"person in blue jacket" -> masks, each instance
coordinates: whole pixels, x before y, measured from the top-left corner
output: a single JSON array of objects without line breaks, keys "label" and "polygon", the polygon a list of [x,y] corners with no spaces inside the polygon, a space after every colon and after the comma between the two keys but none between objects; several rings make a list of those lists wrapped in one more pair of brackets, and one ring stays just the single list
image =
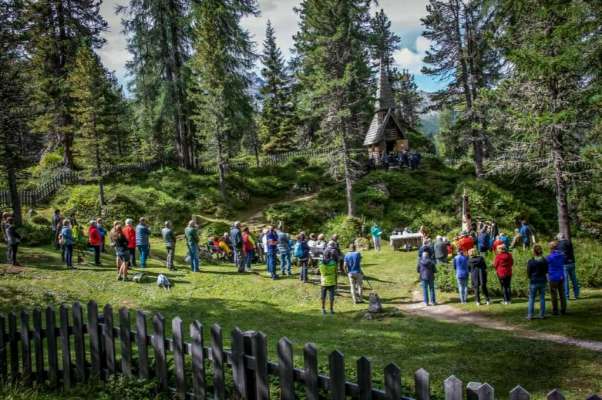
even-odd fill
[{"label": "person in blue jacket", "polygon": [[150,234],[151,232],[144,217],[139,218],[139,224],[137,225],[135,230],[136,236],[136,245],[139,253],[140,261],[140,268],[146,268],[146,262],[149,256],[150,248]]},{"label": "person in blue jacket", "polygon": [[64,251],[64,257],[67,268],[75,269],[72,262],[74,239],[71,226],[70,219],[65,219],[63,222],[63,226],[60,232],[59,236],[59,240],[62,244]]},{"label": "person in blue jacket", "polygon": [[523,220],[519,229],[519,233],[521,237],[523,246],[523,250],[531,247],[532,241],[533,231],[529,224],[524,220]]},{"label": "person in blue jacket", "polygon": [[460,300],[463,305],[467,303],[468,277],[469,273],[468,264],[468,257],[465,256],[462,250],[459,250],[458,254],[453,260],[453,264],[456,274],[457,281]]},{"label": "person in blue jacket", "polygon": [[552,301],[552,315],[559,315],[558,302],[560,298],[560,314],[566,314],[567,304],[565,293],[564,282],[565,273],[564,272],[565,258],[563,253],[558,248],[558,241],[554,241],[549,244],[551,253],[547,256],[548,268],[548,277]]}]

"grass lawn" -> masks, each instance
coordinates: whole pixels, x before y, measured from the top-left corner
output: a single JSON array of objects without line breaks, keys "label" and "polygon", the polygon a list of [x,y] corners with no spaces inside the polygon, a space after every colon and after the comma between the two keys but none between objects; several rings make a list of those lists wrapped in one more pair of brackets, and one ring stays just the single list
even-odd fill
[{"label": "grass lawn", "polygon": [[[421,366],[430,372],[434,392],[442,394],[442,380],[453,373],[464,381],[480,381],[492,384],[501,398],[518,383],[539,398],[554,387],[561,388],[568,399],[584,398],[589,393],[602,391],[602,354],[550,343],[518,338],[508,333],[440,322],[431,319],[398,315],[378,320],[361,319],[366,306],[351,304],[347,283],[343,281],[336,304],[336,315],[321,316],[319,302],[319,288],[317,283],[302,285],[296,276],[273,281],[267,277],[264,266],[258,266],[253,274],[238,274],[232,265],[203,265],[201,274],[191,274],[183,264],[184,244],[179,242],[178,253],[179,271],[167,273],[160,260],[164,255],[160,242],[155,240],[152,259],[147,272],[151,274],[166,273],[176,285],[169,293],[159,289],[152,280],[142,284],[117,282],[113,256],[103,256],[103,268],[87,264],[74,271],[67,270],[61,265],[60,256],[49,247],[22,249],[21,261],[26,268],[20,274],[4,274],[0,276],[0,312],[52,303],[95,300],[100,304],[111,303],[115,309],[121,306],[161,312],[168,318],[180,316],[187,324],[196,318],[207,325],[219,322],[227,333],[237,325],[244,330],[259,329],[267,334],[273,360],[277,338],[286,336],[295,343],[297,365],[302,366],[301,347],[306,342],[316,342],[320,351],[321,367],[326,369],[328,352],[338,348],[346,355],[347,377],[354,378],[353,368],[357,357],[364,355],[372,359],[375,379],[381,385],[383,367],[390,362],[396,362],[402,369],[402,378],[406,387],[412,387],[413,372]],[[410,301],[417,282],[414,253],[394,253],[386,248],[382,253],[366,252],[364,256],[364,269],[374,290],[378,292],[389,310],[394,310],[397,304]],[[587,310],[588,304],[593,308],[601,292],[587,292],[589,300],[579,300],[580,313],[572,303],[573,315],[567,318],[534,323],[536,329],[547,323],[553,329],[583,331],[588,314],[590,323],[600,325],[600,311]],[[526,304],[516,303],[510,307],[492,306],[489,312],[515,323],[524,317]],[[599,327],[591,327],[585,337],[599,333]]]}]

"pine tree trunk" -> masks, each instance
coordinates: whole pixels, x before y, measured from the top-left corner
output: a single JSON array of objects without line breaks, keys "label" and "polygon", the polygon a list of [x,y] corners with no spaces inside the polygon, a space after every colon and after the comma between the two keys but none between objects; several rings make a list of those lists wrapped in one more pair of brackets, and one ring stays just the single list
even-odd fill
[{"label": "pine tree trunk", "polygon": [[473,137],[473,146],[474,156],[475,170],[476,178],[481,179],[485,176],[483,162],[484,157],[483,152],[483,144],[481,140]]},{"label": "pine tree trunk", "polygon": [[570,218],[568,202],[568,185],[563,175],[564,171],[564,166],[562,144],[560,140],[560,136],[558,133],[553,136],[555,136],[552,148],[552,154],[554,165],[555,180],[556,188],[557,210],[558,225],[560,234],[564,235],[567,239],[571,238]]},{"label": "pine tree trunk", "polygon": [[223,155],[223,146],[220,133],[216,133],[217,145],[218,168],[219,178],[219,187],[221,196],[223,201],[226,202],[227,196],[226,197],[225,178],[225,173]]},{"label": "pine tree trunk", "polygon": [[342,152],[344,167],[345,183],[346,197],[348,213],[348,217],[355,217],[355,205],[353,199],[353,180],[351,172],[351,168],[348,150],[347,140],[346,138],[349,132],[345,126],[345,132],[342,138]]},{"label": "pine tree trunk", "polygon": [[6,166],[7,175],[9,187],[9,193],[10,195],[14,221],[17,226],[22,224],[22,217],[20,197],[19,197],[17,181],[16,170],[11,160],[7,160],[8,162]]},{"label": "pine tree trunk", "polygon": [[99,201],[101,209],[105,207],[105,196],[104,189],[103,174],[101,168],[100,146],[98,134],[96,127],[96,116],[94,116],[93,121],[93,126],[95,145],[96,174],[98,178],[99,188]]}]

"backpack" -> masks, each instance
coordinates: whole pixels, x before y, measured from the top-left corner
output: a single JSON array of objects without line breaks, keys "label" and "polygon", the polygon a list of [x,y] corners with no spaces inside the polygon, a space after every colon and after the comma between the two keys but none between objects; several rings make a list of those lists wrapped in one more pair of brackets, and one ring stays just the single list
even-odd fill
[{"label": "backpack", "polygon": [[293,253],[294,257],[298,258],[302,258],[304,255],[303,247],[301,243],[299,242],[297,242],[294,246]]},{"label": "backpack", "polygon": [[163,274],[159,274],[157,278],[157,285],[162,288],[167,289],[171,288],[171,284],[168,278]]}]

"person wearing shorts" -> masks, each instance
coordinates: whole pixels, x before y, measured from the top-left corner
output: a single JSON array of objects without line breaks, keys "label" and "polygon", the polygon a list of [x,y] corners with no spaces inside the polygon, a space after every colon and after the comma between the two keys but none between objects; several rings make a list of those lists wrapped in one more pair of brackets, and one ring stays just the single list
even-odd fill
[{"label": "person wearing shorts", "polygon": [[321,298],[322,314],[326,315],[325,304],[327,295],[329,295],[330,314],[334,314],[334,300],[337,282],[337,265],[338,263],[334,253],[334,248],[330,248],[324,252],[324,256],[319,268],[321,279]]}]

